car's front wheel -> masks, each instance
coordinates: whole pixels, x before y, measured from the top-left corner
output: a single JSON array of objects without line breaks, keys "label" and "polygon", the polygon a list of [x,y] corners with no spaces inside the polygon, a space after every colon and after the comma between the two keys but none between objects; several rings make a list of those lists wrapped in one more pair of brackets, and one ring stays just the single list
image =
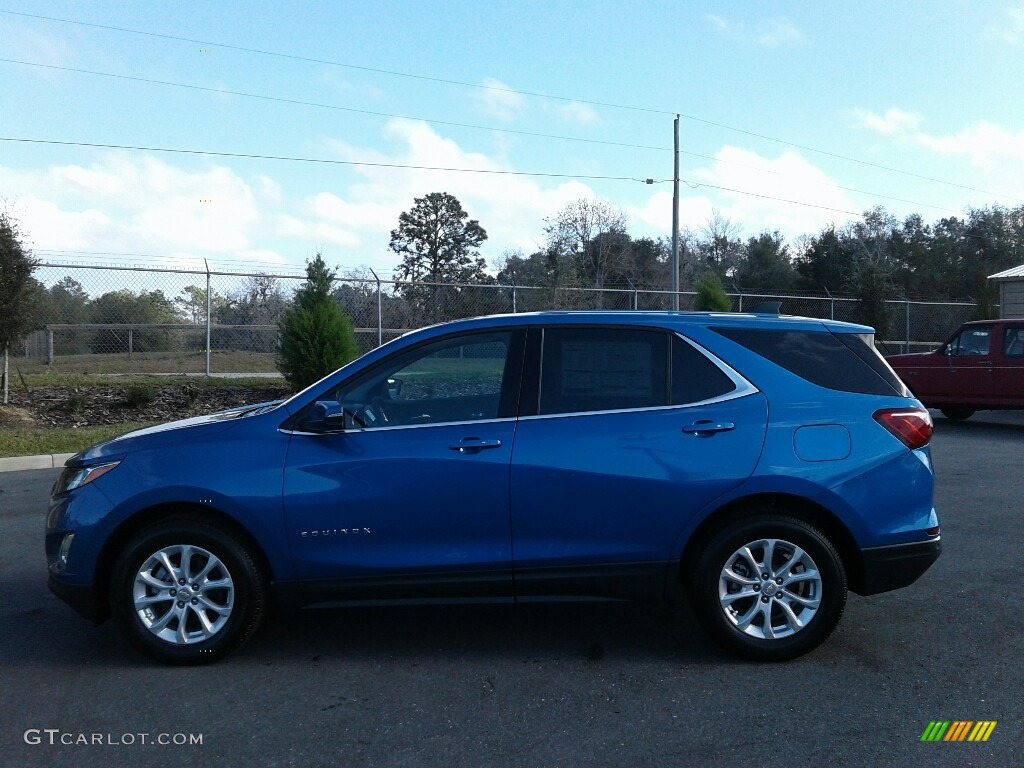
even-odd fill
[{"label": "car's front wheel", "polygon": [[203,664],[219,659],[246,641],[259,625],[265,609],[267,588],[264,574],[254,553],[235,535],[205,522],[186,519],[170,519],[139,533],[123,549],[115,564],[111,582],[111,611],[118,625],[134,646],[161,662],[185,665]]},{"label": "car's front wheel", "polygon": [[836,626],[844,610],[847,594],[845,570],[836,549],[822,533],[801,520],[771,512],[735,520],[710,539],[697,558],[689,586],[695,612],[708,633],[728,650],[746,658],[762,661],[783,661],[807,653],[825,640]]}]

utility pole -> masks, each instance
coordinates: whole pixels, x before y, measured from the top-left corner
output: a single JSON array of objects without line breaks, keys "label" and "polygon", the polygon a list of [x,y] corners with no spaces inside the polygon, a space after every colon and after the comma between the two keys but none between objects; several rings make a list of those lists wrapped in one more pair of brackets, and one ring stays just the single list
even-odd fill
[{"label": "utility pole", "polygon": [[679,184],[680,180],[679,171],[679,121],[680,117],[678,113],[674,120],[674,180],[673,203],[672,243],[671,276],[672,306],[673,310],[679,310]]}]

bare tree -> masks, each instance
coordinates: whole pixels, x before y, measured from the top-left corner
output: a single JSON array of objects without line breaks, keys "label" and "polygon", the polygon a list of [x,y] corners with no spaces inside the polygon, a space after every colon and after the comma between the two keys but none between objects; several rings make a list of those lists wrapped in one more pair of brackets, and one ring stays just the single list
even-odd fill
[{"label": "bare tree", "polygon": [[700,236],[695,244],[697,253],[705,268],[711,270],[723,281],[733,276],[737,267],[742,260],[744,247],[739,238],[741,227],[715,208],[700,231]]},{"label": "bare tree", "polygon": [[[574,260],[585,277],[589,279],[595,288],[603,288],[610,273],[620,266],[628,251],[624,246],[628,241],[628,237],[620,237],[626,234],[628,220],[624,212],[603,201],[580,199],[563,207],[554,218],[549,220],[546,229],[549,251]],[[597,306],[601,306],[600,293]]]}]

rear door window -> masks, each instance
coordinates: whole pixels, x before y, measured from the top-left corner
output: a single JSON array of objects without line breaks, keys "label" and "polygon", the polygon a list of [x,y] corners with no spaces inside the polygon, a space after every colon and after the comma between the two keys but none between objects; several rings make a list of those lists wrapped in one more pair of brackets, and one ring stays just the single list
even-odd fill
[{"label": "rear door window", "polygon": [[669,404],[668,369],[668,334],[663,332],[622,328],[549,328],[545,330],[542,351],[539,414],[550,414],[618,410],[664,406]]},{"label": "rear door window", "polygon": [[1024,358],[1024,327],[1009,327],[1005,329],[1003,344],[1003,351],[1004,357],[1011,358]]},{"label": "rear door window", "polygon": [[541,358],[539,414],[575,413],[637,409],[699,403],[721,397],[737,390],[738,384],[707,355],[686,340],[667,331],[614,327],[590,327],[586,328],[548,328],[544,330]]}]

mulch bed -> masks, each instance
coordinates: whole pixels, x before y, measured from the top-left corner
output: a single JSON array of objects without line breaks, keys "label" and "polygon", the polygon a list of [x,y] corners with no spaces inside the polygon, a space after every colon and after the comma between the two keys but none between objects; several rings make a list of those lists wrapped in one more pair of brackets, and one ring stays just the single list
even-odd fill
[{"label": "mulch bed", "polygon": [[253,389],[232,387],[206,388],[179,384],[168,386],[114,386],[34,389],[30,392],[20,388],[10,390],[10,405],[30,413],[39,427],[67,428],[140,422],[162,422],[212,413],[239,406],[281,399],[289,395],[289,390],[283,386],[279,389]]}]

